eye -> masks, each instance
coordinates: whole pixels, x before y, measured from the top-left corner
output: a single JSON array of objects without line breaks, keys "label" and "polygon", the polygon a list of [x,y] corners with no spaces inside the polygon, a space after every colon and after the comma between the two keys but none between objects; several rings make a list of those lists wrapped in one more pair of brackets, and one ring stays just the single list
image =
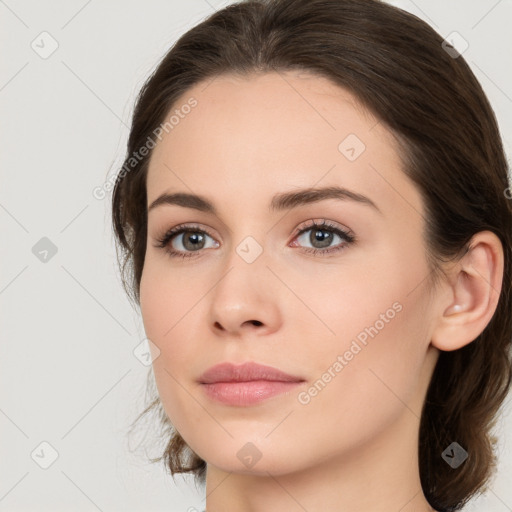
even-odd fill
[{"label": "eye", "polygon": [[193,226],[189,225],[185,226],[179,225],[166,232],[163,237],[158,239],[156,247],[163,248],[172,257],[193,257],[198,252],[206,248],[217,247],[220,245],[216,241],[208,247],[206,243],[207,238],[214,239],[204,229],[197,226]]},{"label": "eye", "polygon": [[[342,250],[348,245],[355,242],[355,236],[348,230],[343,229],[323,219],[318,222],[310,220],[307,226],[299,230],[299,234],[294,238],[301,243],[292,242],[291,246],[301,246],[305,243],[310,243],[313,247],[303,247],[304,252],[308,253],[325,255]],[[336,242],[336,238],[338,241],[334,247],[330,247],[333,242]]]},{"label": "eye", "polygon": [[[322,256],[339,251],[356,241],[354,234],[349,230],[344,229],[328,221],[322,219],[318,222],[314,220],[307,223],[300,228],[290,247],[300,247],[304,252]],[[219,247],[219,243],[204,229],[196,225],[178,225],[165,233],[162,237],[158,238],[155,247],[164,249],[170,257],[180,257],[185,258],[199,256],[203,249]],[[302,247],[306,243],[310,243],[313,247]],[[332,243],[337,241],[337,245],[330,247]],[[207,244],[209,238],[213,243]]]}]

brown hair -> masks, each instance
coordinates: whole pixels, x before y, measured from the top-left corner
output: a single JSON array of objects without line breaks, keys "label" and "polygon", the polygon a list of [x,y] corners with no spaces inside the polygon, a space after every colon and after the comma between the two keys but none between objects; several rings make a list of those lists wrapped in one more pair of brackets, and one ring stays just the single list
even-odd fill
[{"label": "brown hair", "polygon": [[[140,90],[134,111],[126,158],[113,190],[113,224],[118,250],[123,255],[122,273],[124,289],[140,306],[139,287],[145,256],[147,230],[146,175],[151,152],[128,167],[129,159],[146,143],[182,94],[198,83],[225,73],[243,76],[274,71],[303,70],[326,78],[349,91],[401,141],[404,172],[414,181],[422,195],[426,213],[425,240],[434,283],[442,271],[442,263],[460,257],[467,249],[473,235],[485,229],[497,234],[504,248],[504,279],[497,310],[484,331],[472,342],[457,351],[441,352],[426,397],[420,424],[419,467],[423,491],[431,506],[440,511],[457,511],[487,483],[495,470],[495,438],[490,434],[512,379],[510,349],[512,334],[511,296],[512,260],[512,209],[504,193],[508,187],[507,164],[495,116],[483,90],[462,56],[445,51],[442,37],[418,17],[377,0],[246,0],[225,7],[184,34],[173,46]],[[164,414],[157,394],[139,417],[156,408],[169,436],[163,459],[171,473],[191,473],[204,485],[206,463],[191,450]],[[440,455],[454,440],[468,452],[468,458],[455,470]]]}]

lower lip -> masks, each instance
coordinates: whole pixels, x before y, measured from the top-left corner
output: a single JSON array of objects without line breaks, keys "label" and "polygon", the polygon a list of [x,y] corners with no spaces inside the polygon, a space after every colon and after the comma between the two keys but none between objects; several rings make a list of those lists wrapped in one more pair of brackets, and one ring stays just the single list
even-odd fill
[{"label": "lower lip", "polygon": [[303,382],[286,382],[261,380],[259,381],[235,382],[220,382],[216,383],[202,384],[202,387],[207,395],[212,399],[225,404],[239,406],[247,406],[256,404],[274,396],[285,393],[290,391]]}]

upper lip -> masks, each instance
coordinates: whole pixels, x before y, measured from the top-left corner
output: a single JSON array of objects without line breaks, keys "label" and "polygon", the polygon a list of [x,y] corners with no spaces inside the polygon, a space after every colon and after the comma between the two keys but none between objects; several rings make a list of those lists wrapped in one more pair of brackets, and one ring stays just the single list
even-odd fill
[{"label": "upper lip", "polygon": [[261,380],[287,382],[300,382],[304,380],[301,377],[293,376],[273,367],[259,364],[254,362],[249,362],[239,365],[235,365],[229,362],[225,362],[211,367],[202,374],[199,379],[200,383],[204,384],[220,382],[243,382]]}]

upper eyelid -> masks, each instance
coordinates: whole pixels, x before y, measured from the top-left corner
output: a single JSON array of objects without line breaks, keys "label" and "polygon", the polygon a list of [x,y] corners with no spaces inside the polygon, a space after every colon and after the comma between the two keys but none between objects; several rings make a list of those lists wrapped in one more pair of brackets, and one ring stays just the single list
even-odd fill
[{"label": "upper eyelid", "polygon": [[[336,228],[350,230],[349,228],[335,221],[330,220],[325,218],[315,217],[316,218],[309,219],[305,221],[300,222],[296,228],[294,228],[294,231],[298,231],[304,229],[309,229],[313,228],[317,226]],[[211,229],[203,225],[199,222],[189,222],[191,223],[183,222],[185,223],[180,223],[173,227],[166,230],[167,232],[173,230],[194,230],[192,229],[203,230],[207,232]]]}]

